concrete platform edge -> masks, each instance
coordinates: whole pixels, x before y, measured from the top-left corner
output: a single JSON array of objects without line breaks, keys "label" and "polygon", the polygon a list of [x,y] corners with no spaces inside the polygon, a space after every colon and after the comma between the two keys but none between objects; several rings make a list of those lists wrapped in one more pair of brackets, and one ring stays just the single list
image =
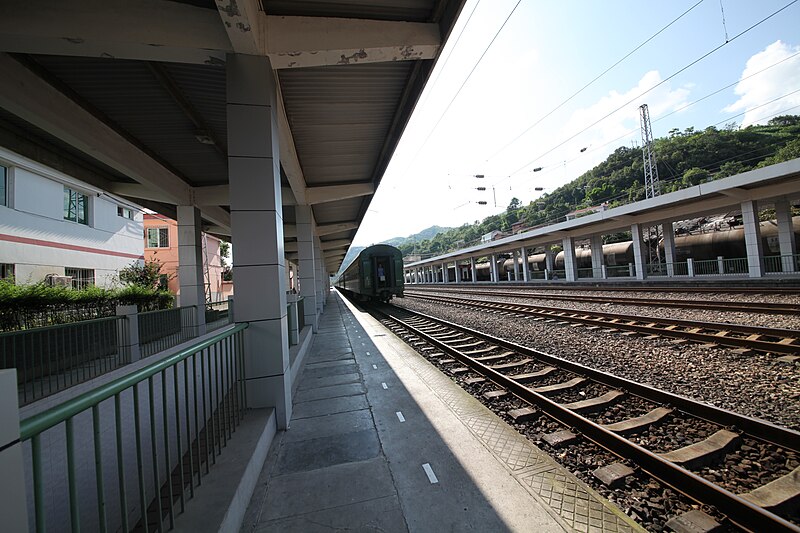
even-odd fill
[{"label": "concrete platform edge", "polygon": [[227,445],[208,475],[203,478],[203,485],[196,487],[195,498],[187,501],[185,512],[176,517],[174,531],[205,531],[236,532],[240,529],[250,500],[254,492],[257,480],[277,431],[277,427],[274,408],[250,410],[232,438]]}]

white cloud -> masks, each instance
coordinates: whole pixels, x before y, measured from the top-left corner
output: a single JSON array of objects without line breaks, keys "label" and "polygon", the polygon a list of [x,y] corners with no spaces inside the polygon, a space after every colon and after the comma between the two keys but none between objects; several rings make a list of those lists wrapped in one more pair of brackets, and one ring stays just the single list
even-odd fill
[{"label": "white cloud", "polygon": [[[800,105],[800,93],[796,93],[771,103],[771,101],[800,88],[800,54],[748,79],[744,79],[779,62],[800,51],[800,46],[791,46],[779,40],[752,56],[748,60],[739,82],[734,91],[740,98],[722,110],[727,113],[745,111],[744,117],[741,122],[745,126],[756,123],[765,123],[775,114],[790,107]],[[797,110],[787,112],[792,114]]]},{"label": "white cloud", "polygon": [[671,90],[669,83],[665,83],[643,95],[642,94],[663,81],[658,71],[654,70],[644,74],[635,87],[621,93],[613,90],[589,107],[574,111],[564,128],[563,133],[565,137],[571,136],[597,121],[602,120],[597,125],[592,127],[579,138],[583,142],[587,140],[596,145],[609,142],[639,127],[639,105],[647,103],[652,120],[661,115],[683,106],[690,92],[686,86]]}]

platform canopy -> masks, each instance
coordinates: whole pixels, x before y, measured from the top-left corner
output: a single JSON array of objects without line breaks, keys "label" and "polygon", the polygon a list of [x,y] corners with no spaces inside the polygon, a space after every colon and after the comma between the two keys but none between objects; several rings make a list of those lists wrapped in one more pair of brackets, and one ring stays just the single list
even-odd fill
[{"label": "platform canopy", "polygon": [[284,229],[288,256],[296,235],[293,205],[311,205],[328,272],[336,272],[365,214],[418,99],[465,0],[315,0],[78,0],[74,1],[34,0],[0,4],[0,145],[96,186],[174,218],[177,205],[199,206],[206,231],[220,235],[230,234],[226,113],[226,56],[237,54],[268,56],[278,84],[278,112]]}]

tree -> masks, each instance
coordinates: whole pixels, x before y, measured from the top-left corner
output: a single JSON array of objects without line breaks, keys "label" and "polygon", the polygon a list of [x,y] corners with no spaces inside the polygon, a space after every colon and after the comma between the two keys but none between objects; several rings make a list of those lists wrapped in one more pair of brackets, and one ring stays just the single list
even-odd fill
[{"label": "tree", "polygon": [[173,277],[161,273],[162,264],[157,260],[149,260],[142,263],[135,261],[128,266],[119,271],[119,277],[120,281],[128,285],[137,286],[153,290],[158,289],[166,276],[166,282]]},{"label": "tree", "polygon": [[683,183],[687,186],[692,186],[697,185],[704,182],[708,180],[710,176],[710,174],[707,170],[695,167],[690,169],[685,172],[682,179]]},{"label": "tree", "polygon": [[519,199],[515,197],[514,196],[508,206],[506,211],[509,212],[514,211],[519,209],[523,206],[522,205]]}]

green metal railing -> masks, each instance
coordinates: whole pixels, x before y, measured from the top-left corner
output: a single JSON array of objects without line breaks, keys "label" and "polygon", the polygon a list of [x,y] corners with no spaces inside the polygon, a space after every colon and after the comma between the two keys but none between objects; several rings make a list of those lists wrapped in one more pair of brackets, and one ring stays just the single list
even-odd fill
[{"label": "green metal railing", "polygon": [[211,331],[218,329],[232,323],[233,319],[233,300],[229,300],[207,303],[205,305],[205,316],[206,330]]},{"label": "green metal railing", "polygon": [[615,266],[607,266],[606,270],[608,278],[631,277],[635,277],[635,266],[632,273],[630,265],[617,265]]},{"label": "green metal railing", "polygon": [[138,329],[141,357],[147,357],[165,350],[198,336],[196,317],[197,310],[195,306],[187,306],[176,308],[138,313]]},{"label": "green metal railing", "polygon": [[749,270],[747,258],[735,258],[731,259],[719,258],[718,259],[693,261],[693,271],[695,276],[710,275],[740,275],[747,274]]},{"label": "green metal railing", "polygon": [[800,254],[793,255],[788,255],[768,256],[764,257],[764,267],[767,274],[793,273],[798,274],[800,273]]},{"label": "green metal railing", "polygon": [[[168,357],[20,422],[21,440],[29,453],[35,531],[44,533],[50,525],[53,530],[90,531],[164,531],[173,527],[176,506],[183,512],[186,498],[194,496],[194,487],[200,484],[245,413],[246,405],[243,350],[245,322]],[[58,504],[66,493],[68,506]]]},{"label": "green metal railing", "polygon": [[679,276],[688,276],[688,262],[678,262],[676,263],[665,263],[647,264],[647,273],[648,277],[670,276],[670,277]]},{"label": "green metal railing", "polygon": [[0,368],[16,368],[17,372],[20,405],[25,405],[101,375],[128,363],[131,357],[128,348],[121,345],[120,339],[127,338],[128,321],[123,317],[108,317],[67,324],[20,331],[0,333]]}]

